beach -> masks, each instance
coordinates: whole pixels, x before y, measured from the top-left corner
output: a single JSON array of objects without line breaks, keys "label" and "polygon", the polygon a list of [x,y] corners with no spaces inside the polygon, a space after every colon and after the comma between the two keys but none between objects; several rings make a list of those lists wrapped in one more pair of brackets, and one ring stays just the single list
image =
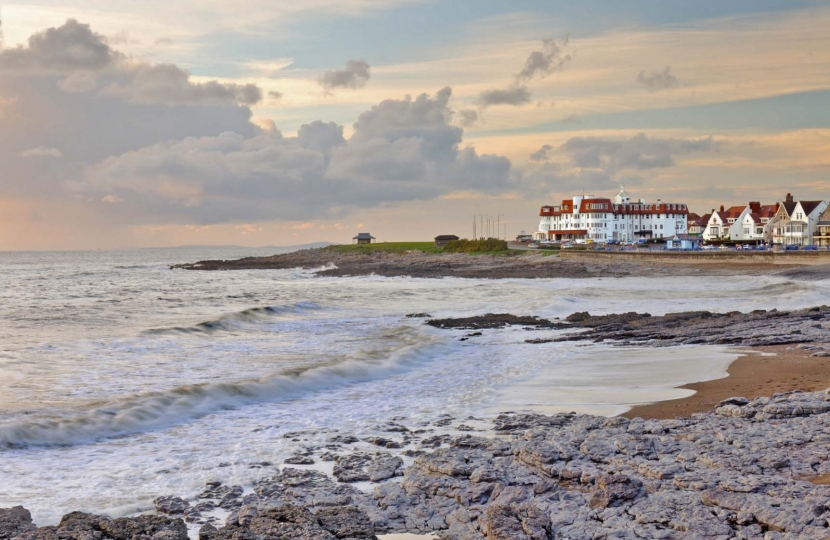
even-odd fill
[{"label": "beach", "polygon": [[747,351],[737,350],[740,355],[727,368],[728,377],[682,385],[678,388],[694,391],[693,396],[635,406],[621,415],[627,418],[641,417],[645,418],[666,419],[678,417],[688,417],[696,413],[710,412],[721,400],[736,396],[742,396],[750,399],[798,390],[809,391],[822,391],[830,387],[830,358],[823,356],[813,356],[815,349],[790,345],[756,347]]}]

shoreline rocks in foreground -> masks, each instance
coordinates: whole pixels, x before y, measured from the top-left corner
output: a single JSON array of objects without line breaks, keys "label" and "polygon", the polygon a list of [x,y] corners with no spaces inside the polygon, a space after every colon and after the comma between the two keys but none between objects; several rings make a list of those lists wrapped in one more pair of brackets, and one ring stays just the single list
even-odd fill
[{"label": "shoreline rocks in foreground", "polygon": [[[795,392],[750,400],[738,397],[725,400],[712,412],[675,420],[608,418],[574,413],[554,415],[503,413],[493,421],[499,439],[468,434],[421,441],[423,452],[397,476],[376,482],[370,493],[315,470],[287,468],[257,482],[251,495],[237,489],[225,526],[202,525],[200,540],[370,539],[387,532],[434,533],[445,539],[529,540],[607,538],[718,539],[743,538],[786,539],[822,539],[830,537],[830,486],[807,481],[830,472],[830,391],[810,393]],[[35,528],[27,512],[19,507],[0,511],[0,540],[185,540],[185,524],[179,517],[187,504],[171,504],[168,498],[158,509],[172,515],[113,519],[79,513],[68,514],[58,527]],[[215,485],[208,486],[218,496],[229,489]],[[347,461],[349,452],[336,456]]]},{"label": "shoreline rocks in foreground", "polygon": [[[0,540],[186,540],[186,522],[201,525],[199,540],[369,540],[387,532],[432,533],[449,540],[533,540],[618,538],[709,539],[830,539],[830,485],[823,485],[830,476],[830,388],[825,392],[791,392],[749,400],[740,396],[724,400],[713,411],[670,420],[611,418],[572,413],[551,415],[505,412],[492,421],[497,437],[484,437],[465,424],[455,426],[456,434],[440,433],[434,428],[450,425],[451,417],[424,426],[406,426],[400,418],[383,429],[390,436],[361,439],[348,434],[333,435],[328,442],[289,459],[298,463],[334,462],[333,476],[314,469],[287,466],[255,483],[253,490],[212,482],[192,501],[173,495],[156,498],[157,514],[115,519],[77,512],[66,515],[58,526],[36,528],[25,508],[0,509]],[[462,338],[510,325],[563,333],[531,342],[588,340],[638,346],[660,346],[693,343],[765,345],[797,342],[822,354],[830,354],[830,306],[783,312],[719,313],[691,312],[655,316],[633,313],[598,316],[578,312],[560,321],[498,313],[457,319],[432,319],[425,313],[413,314],[439,329],[478,330]],[[216,519],[219,509],[227,516],[223,525]],[[359,448],[361,442],[372,444],[372,452]]]}]

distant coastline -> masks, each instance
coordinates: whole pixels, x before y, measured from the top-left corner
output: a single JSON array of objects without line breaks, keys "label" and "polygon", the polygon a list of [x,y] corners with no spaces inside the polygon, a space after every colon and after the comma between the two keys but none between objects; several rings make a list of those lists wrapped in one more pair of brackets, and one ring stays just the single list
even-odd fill
[{"label": "distant coastline", "polygon": [[[511,250],[495,253],[446,253],[436,250],[399,248],[402,244],[388,244],[396,248],[384,249],[384,244],[373,244],[367,250],[362,246],[334,246],[306,249],[263,257],[249,257],[232,260],[205,260],[171,265],[173,269],[212,271],[223,270],[273,270],[298,268],[311,270],[318,276],[338,277],[376,275],[390,277],[442,278],[447,277],[494,279],[511,278],[575,278],[657,276],[737,275],[763,275],[780,274],[788,278],[819,279],[830,276],[830,256],[823,253],[784,254],[775,258],[771,253],[765,258],[737,253],[615,253],[579,251],[561,253],[544,250]],[[412,243],[421,246],[427,243]]]}]

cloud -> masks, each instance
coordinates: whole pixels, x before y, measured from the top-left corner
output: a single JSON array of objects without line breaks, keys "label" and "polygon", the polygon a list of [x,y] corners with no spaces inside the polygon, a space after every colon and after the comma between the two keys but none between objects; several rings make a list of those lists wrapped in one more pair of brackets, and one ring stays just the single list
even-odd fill
[{"label": "cloud", "polygon": [[[566,194],[588,190],[602,191],[612,189],[619,184],[618,180],[605,171],[584,169],[572,170],[563,170],[559,165],[547,162],[524,170],[523,181],[526,193],[545,194],[553,191],[559,193]],[[635,178],[629,183],[633,185],[639,183]]]},{"label": "cloud", "polygon": [[63,153],[59,150],[55,148],[50,148],[40,146],[23,151],[18,155],[22,158],[34,158],[38,157],[53,158],[59,158],[63,157]]},{"label": "cloud", "polygon": [[316,121],[302,126],[295,137],[284,137],[280,132],[262,133],[247,137],[231,132],[211,137],[197,137],[161,142],[105,159],[86,168],[79,191],[115,193],[142,207],[142,220],[194,223],[215,223],[238,220],[279,219],[304,221],[316,217],[336,218],[358,208],[434,198],[456,190],[475,190],[497,193],[513,188],[510,161],[499,155],[478,154],[473,148],[461,148],[463,129],[450,124],[453,114],[449,105],[452,89],[444,88],[435,93],[384,101],[359,116],[350,139],[343,138],[343,127],[331,122]]},{"label": "cloud", "polygon": [[566,141],[559,149],[571,155],[571,163],[578,167],[605,170],[611,172],[623,169],[634,169],[643,170],[674,166],[675,162],[673,156],[695,153],[718,152],[721,145],[710,137],[695,139],[648,138],[643,132],[629,139],[600,138],[596,137],[575,137]]},{"label": "cloud", "polygon": [[79,23],[76,19],[69,19],[61,27],[49,29],[31,36],[28,41],[28,46],[20,46],[0,51],[0,70],[10,72],[66,73],[78,70],[85,71],[99,71],[113,64],[120,59],[121,55],[112,50],[105,40],[104,36],[92,32],[89,25]]},{"label": "cloud", "polygon": [[479,97],[479,103],[482,108],[497,105],[501,105],[520,106],[531,102],[531,96],[526,86],[512,86],[506,89],[493,89],[482,92]]},{"label": "cloud", "polygon": [[650,91],[655,91],[673,88],[679,86],[680,82],[675,75],[671,73],[669,66],[666,66],[662,72],[652,72],[648,74],[643,70],[639,73],[637,78],[638,82],[645,86]]},{"label": "cloud", "polygon": [[344,69],[327,71],[319,80],[319,84],[323,87],[326,92],[330,92],[335,89],[340,88],[356,89],[364,87],[370,77],[370,66],[364,59],[357,60],[348,60]]},{"label": "cloud", "polygon": [[283,92],[275,91],[271,91],[267,94],[271,100],[275,102],[279,102],[284,97],[284,93]]},{"label": "cloud", "polygon": [[131,60],[121,53],[112,49],[103,36],[93,32],[88,25],[69,18],[62,26],[46,30],[30,37],[27,45],[0,51],[0,73],[15,76],[61,76],[57,86],[66,92],[92,92],[136,103],[172,105],[219,105],[236,104],[244,106],[256,105],[262,98],[262,90],[254,84],[221,83],[216,81],[193,82],[189,72],[173,64],[153,64]]},{"label": "cloud", "polygon": [[258,233],[263,231],[263,227],[257,227],[253,225],[249,224],[244,224],[242,225],[236,225],[234,228],[242,234],[247,234]]},{"label": "cloud", "polygon": [[548,153],[553,149],[551,145],[545,144],[538,150],[530,155],[530,160],[540,162],[548,160]]},{"label": "cloud", "polygon": [[459,118],[459,122],[462,127],[468,127],[474,125],[478,120],[478,114],[475,110],[469,109],[463,109],[458,112]]},{"label": "cloud", "polygon": [[565,52],[569,39],[567,36],[559,42],[552,39],[545,39],[542,43],[543,46],[541,51],[533,51],[526,60],[524,68],[516,77],[518,81],[533,79],[536,75],[543,77],[555,71],[562,69],[564,65],[572,59],[571,54]]},{"label": "cloud", "polygon": [[293,59],[287,58],[279,58],[281,59],[262,61],[249,61],[244,63],[244,67],[249,70],[260,76],[265,77],[273,76],[276,72],[280,71],[293,64]]},{"label": "cloud", "polygon": [[104,196],[101,200],[102,202],[111,203],[116,203],[123,202],[123,200],[125,200],[120,197],[113,195],[106,195],[108,196]]},{"label": "cloud", "polygon": [[127,65],[98,76],[97,84],[102,95],[115,97],[136,103],[152,103],[170,105],[219,105],[231,103],[247,106],[255,105],[262,100],[262,90],[254,84],[239,85],[232,83],[220,83],[216,81],[208,81],[200,84],[190,81],[190,73],[172,64],[152,64],[141,63],[136,65]]}]

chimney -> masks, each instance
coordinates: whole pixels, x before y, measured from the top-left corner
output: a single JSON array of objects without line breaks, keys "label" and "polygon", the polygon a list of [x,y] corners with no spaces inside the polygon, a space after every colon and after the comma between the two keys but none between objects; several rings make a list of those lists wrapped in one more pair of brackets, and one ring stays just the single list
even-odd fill
[{"label": "chimney", "polygon": [[753,201],[748,204],[752,213],[760,213],[761,207],[761,206],[760,202],[754,201]]},{"label": "chimney", "polygon": [[720,211],[719,209],[720,212],[724,212],[725,210],[724,206],[722,204],[720,207]]},{"label": "chimney", "polygon": [[785,199],[787,203],[792,203],[793,201],[793,195],[792,197],[791,193],[787,193],[786,198],[787,199]]}]

